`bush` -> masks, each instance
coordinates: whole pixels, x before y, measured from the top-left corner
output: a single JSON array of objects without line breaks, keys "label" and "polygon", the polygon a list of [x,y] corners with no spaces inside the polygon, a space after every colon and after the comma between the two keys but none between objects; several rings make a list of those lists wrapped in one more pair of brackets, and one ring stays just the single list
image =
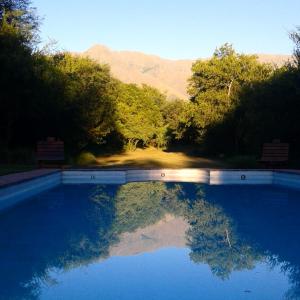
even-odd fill
[{"label": "bush", "polygon": [[84,152],[80,154],[77,159],[76,162],[79,165],[88,165],[95,164],[97,162],[96,158],[92,153],[88,152]]}]

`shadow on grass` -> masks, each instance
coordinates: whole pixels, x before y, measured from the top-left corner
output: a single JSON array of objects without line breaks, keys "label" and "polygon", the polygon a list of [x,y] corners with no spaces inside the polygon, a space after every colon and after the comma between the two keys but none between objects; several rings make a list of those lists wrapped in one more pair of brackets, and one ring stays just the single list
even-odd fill
[{"label": "shadow on grass", "polygon": [[182,153],[188,156],[195,157],[201,157],[201,148],[200,146],[192,145],[175,144],[173,145],[169,145],[164,151],[164,152],[169,153]]},{"label": "shadow on grass", "polygon": [[[101,155],[96,157],[96,162],[92,164],[89,164],[88,167],[113,168],[225,168],[229,166],[222,161],[196,156],[188,155],[182,152],[169,152],[160,150],[153,148],[149,148],[147,149],[138,149],[135,151],[131,151],[125,152],[121,154],[111,155]],[[87,165],[81,164],[81,168],[87,166]]]}]

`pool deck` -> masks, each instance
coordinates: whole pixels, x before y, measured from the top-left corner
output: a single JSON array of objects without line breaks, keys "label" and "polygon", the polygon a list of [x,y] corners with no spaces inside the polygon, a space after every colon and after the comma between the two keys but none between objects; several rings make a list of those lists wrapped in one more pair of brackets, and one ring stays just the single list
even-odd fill
[{"label": "pool deck", "polygon": [[38,169],[34,170],[28,171],[23,172],[10,174],[6,175],[0,176],[0,188],[4,187],[23,182],[40,177],[41,177],[55,173],[61,171],[58,169]]}]

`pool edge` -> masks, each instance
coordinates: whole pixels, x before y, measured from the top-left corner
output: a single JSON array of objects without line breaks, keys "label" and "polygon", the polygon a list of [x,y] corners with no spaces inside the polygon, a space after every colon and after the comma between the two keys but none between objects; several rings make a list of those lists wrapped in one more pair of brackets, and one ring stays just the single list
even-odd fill
[{"label": "pool edge", "polygon": [[175,182],[186,182],[201,183],[211,185],[274,185],[292,188],[300,189],[300,170],[271,170],[261,169],[257,170],[249,169],[245,170],[237,169],[206,169],[196,168],[174,169],[163,168],[159,169],[139,169],[117,170],[74,169],[58,170],[47,170],[49,171],[36,176],[26,177],[17,182],[12,182],[8,184],[0,186],[0,211],[8,207],[15,205],[21,201],[61,184],[123,184],[131,182],[152,181]]}]

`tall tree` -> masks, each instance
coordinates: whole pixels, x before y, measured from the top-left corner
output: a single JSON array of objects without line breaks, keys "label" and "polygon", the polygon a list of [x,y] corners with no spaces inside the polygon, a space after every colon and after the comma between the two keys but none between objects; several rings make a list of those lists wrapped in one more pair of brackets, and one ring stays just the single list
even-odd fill
[{"label": "tall tree", "polygon": [[298,26],[295,31],[294,31],[290,34],[290,38],[291,38],[295,45],[294,51],[294,55],[295,61],[298,66],[299,69],[300,67],[300,26]]},{"label": "tall tree", "polygon": [[1,31],[10,34],[17,36],[22,43],[32,46],[34,44],[38,41],[38,35],[39,19],[36,14],[35,9],[31,5],[31,0],[0,0],[0,21]]},{"label": "tall tree", "polygon": [[34,66],[34,59],[32,55],[33,47],[36,43],[38,39],[38,27],[39,21],[35,14],[35,12],[28,0],[0,0],[0,93],[0,143],[6,147],[12,143],[16,124],[28,110],[34,98],[32,93],[35,85]]},{"label": "tall tree", "polygon": [[135,149],[138,144],[141,146],[148,146],[150,145],[160,147],[164,145],[166,141],[165,138],[166,128],[160,108],[162,103],[165,101],[166,97],[155,89],[145,85],[141,87],[133,84],[120,84],[120,89],[117,98],[117,128],[124,140],[125,144],[128,149]]},{"label": "tall tree", "polygon": [[189,86],[188,90],[193,104],[191,109],[192,121],[191,125],[197,130],[199,143],[203,139],[208,129],[223,120],[227,113],[232,109],[235,104],[237,92],[244,86],[259,81],[263,80],[269,77],[272,71],[271,66],[259,63],[256,56],[250,55],[239,54],[235,52],[231,45],[226,44],[215,50],[212,58],[208,60],[199,60],[194,63],[192,67],[192,76],[189,80]]},{"label": "tall tree", "polygon": [[108,65],[100,65],[87,58],[75,57],[68,53],[53,55],[54,66],[60,71],[62,75],[61,79],[64,83],[64,91],[61,100],[65,102],[63,110],[64,120],[62,120],[61,133],[66,141],[80,148],[86,146],[89,142],[94,143],[102,143],[104,138],[114,129],[115,115],[115,95],[114,91],[117,82],[111,77]]}]

